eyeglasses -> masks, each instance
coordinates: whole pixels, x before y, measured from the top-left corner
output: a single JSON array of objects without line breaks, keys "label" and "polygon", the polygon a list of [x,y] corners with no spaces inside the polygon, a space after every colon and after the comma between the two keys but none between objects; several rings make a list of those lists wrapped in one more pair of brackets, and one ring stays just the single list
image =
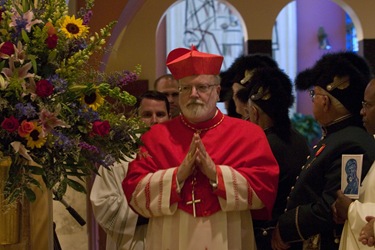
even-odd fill
[{"label": "eyeglasses", "polygon": [[316,90],[312,89],[310,91],[309,89],[309,94],[312,100],[313,99],[314,99],[316,95],[318,95],[327,96],[325,94],[315,93],[315,91]]},{"label": "eyeglasses", "polygon": [[188,94],[192,93],[193,86],[195,88],[198,93],[205,93],[209,91],[211,87],[219,85],[217,84],[209,84],[203,85],[203,84],[201,85],[192,86],[188,85],[181,85],[179,88],[180,93],[184,94]]},{"label": "eyeglasses", "polygon": [[366,101],[362,101],[362,105],[363,109],[368,109],[374,105]]}]

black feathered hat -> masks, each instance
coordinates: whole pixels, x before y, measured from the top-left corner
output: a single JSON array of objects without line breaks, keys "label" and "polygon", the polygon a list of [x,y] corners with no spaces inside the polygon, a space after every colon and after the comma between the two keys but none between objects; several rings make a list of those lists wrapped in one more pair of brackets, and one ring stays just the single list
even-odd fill
[{"label": "black feathered hat", "polygon": [[[239,83],[245,78],[246,70],[248,73],[256,68],[271,67],[277,68],[278,66],[277,62],[273,60],[269,55],[257,53],[258,54],[254,54],[244,55],[237,58],[235,60],[229,68],[225,71],[220,73],[221,79],[221,86],[222,90],[221,97],[222,101],[232,97],[232,93],[231,90],[233,83],[237,82]],[[246,85],[246,82],[250,79],[248,79],[242,84]],[[225,93],[229,92],[229,94]]]},{"label": "black feathered hat", "polygon": [[270,67],[273,68],[277,68],[278,66],[277,62],[267,55],[263,54],[254,54],[250,55],[239,58],[238,62],[234,65],[236,73],[232,79],[232,83],[236,83],[235,82],[243,84],[245,86],[247,81],[251,78],[247,79],[244,77],[251,72],[255,69],[260,68]]},{"label": "black feathered hat", "polygon": [[284,72],[277,68],[259,68],[254,70],[254,72],[246,87],[237,92],[237,96],[241,102],[246,102],[249,100],[257,106],[273,120],[273,131],[281,138],[286,141],[289,141],[291,122],[289,116],[289,108],[294,104],[294,97],[292,93],[292,82],[288,76]]},{"label": "black feathered hat", "polygon": [[316,86],[321,87],[337,99],[348,110],[354,115],[359,115],[360,111],[362,107],[361,102],[363,99],[364,91],[372,76],[370,67],[365,59],[353,52],[338,52],[326,54],[319,60],[315,64],[312,68],[308,68],[297,75],[295,82],[296,88],[299,90],[306,90]]},{"label": "black feathered hat", "polygon": [[273,119],[280,113],[288,115],[288,109],[293,105],[294,101],[294,97],[292,93],[292,83],[289,77],[283,72],[277,68],[261,68],[254,70],[253,74],[246,87],[247,88],[242,89],[237,93],[237,97],[243,102],[247,102],[249,99],[257,105],[266,113]]}]

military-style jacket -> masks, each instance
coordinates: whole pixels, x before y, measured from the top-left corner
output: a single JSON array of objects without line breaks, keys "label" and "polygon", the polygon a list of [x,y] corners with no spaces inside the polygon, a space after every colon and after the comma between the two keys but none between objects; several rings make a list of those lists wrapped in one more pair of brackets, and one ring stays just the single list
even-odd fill
[{"label": "military-style jacket", "polygon": [[254,227],[264,227],[262,228],[273,227],[276,225],[278,217],[283,213],[286,205],[286,198],[290,192],[290,188],[294,185],[303,165],[310,152],[306,139],[300,134],[290,127],[290,132],[289,141],[287,142],[281,139],[277,134],[272,127],[264,131],[266,135],[272,151],[278,163],[280,170],[279,176],[278,191],[276,198],[275,204],[272,211],[272,220],[268,221],[254,221]]},{"label": "military-style jacket", "polygon": [[261,220],[253,220],[254,232],[256,238],[257,248],[262,250],[271,249],[271,241],[273,229],[276,225],[279,216],[283,213],[286,206],[286,197],[289,195],[290,189],[296,183],[296,178],[299,174],[301,170],[301,166],[306,162],[306,159],[310,153],[310,150],[308,146],[307,140],[299,133],[290,127],[290,135],[288,136],[288,140],[283,140],[276,132],[273,127],[272,127],[265,130],[266,135],[272,151],[278,163],[280,170],[278,188],[276,199],[272,212],[272,219],[267,221]]},{"label": "military-style jacket", "polygon": [[363,164],[361,180],[363,180],[375,158],[375,140],[361,125],[354,121],[354,118],[348,118],[324,128],[323,129],[323,137],[314,148],[299,176],[287,199],[287,206],[284,214],[279,217],[279,228],[281,236],[284,242],[288,242],[292,245],[292,249],[301,249],[301,244],[292,244],[304,241],[315,235],[320,234],[320,249],[338,249],[340,234],[338,229],[332,218],[331,206],[336,198],[336,191],[340,189],[341,185],[341,163],[343,154],[363,154]]}]

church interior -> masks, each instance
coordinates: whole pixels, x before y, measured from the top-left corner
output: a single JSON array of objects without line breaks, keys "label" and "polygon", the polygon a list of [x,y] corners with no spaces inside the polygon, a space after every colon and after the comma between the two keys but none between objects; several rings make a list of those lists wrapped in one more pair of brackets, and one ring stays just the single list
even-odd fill
[{"label": "church interior", "polygon": [[[195,1],[200,4],[207,4],[206,8],[207,18],[212,17],[216,6],[224,8],[237,18],[235,23],[240,25],[239,43],[226,42],[221,39],[218,46],[220,52],[234,58],[242,54],[263,53],[274,57],[289,75],[292,80],[299,71],[311,66],[325,53],[342,51],[350,49],[365,57],[371,65],[375,67],[375,16],[372,12],[375,8],[375,1],[371,0],[266,0],[227,0],[223,1],[207,0]],[[187,8],[187,3],[193,0],[121,0],[96,0],[93,10],[93,16],[90,22],[90,32],[99,32],[101,27],[112,21],[117,22],[107,40],[107,51],[95,59],[100,61],[100,70],[108,72],[125,69],[132,70],[138,64],[142,69],[139,81],[126,89],[132,94],[137,95],[148,89],[153,89],[153,82],[158,76],[167,73],[166,56],[173,46],[182,46],[199,41],[201,33],[183,37],[188,27],[175,28],[182,34],[170,30],[176,22],[169,11],[178,5]],[[105,233],[95,221],[88,198],[93,179],[86,179],[87,194],[79,193],[69,189],[64,200],[86,221],[85,225],[81,225],[66,211],[66,204],[54,200],[51,205],[50,217],[56,225],[55,231],[62,249],[93,250],[105,249]],[[293,112],[309,115],[313,114],[309,92],[295,92],[296,100]],[[69,7],[72,14],[84,4],[84,0],[69,0]],[[281,12],[286,11],[289,6],[293,17],[277,21]],[[30,249],[52,249],[53,241],[45,248],[34,247]],[[222,30],[230,29],[230,27],[221,24]],[[184,41],[172,38],[175,34]],[[187,20],[186,15],[180,24]],[[229,37],[237,35],[232,32]],[[228,67],[232,61],[227,61]],[[0,249],[10,249],[1,246]]]}]

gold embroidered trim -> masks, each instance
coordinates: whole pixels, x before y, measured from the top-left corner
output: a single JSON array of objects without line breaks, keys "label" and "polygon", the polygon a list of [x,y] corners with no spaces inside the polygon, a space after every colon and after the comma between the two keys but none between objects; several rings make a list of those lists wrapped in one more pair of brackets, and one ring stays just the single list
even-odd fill
[{"label": "gold embroidered trim", "polygon": [[216,127],[221,124],[224,119],[224,114],[221,114],[222,116],[219,121],[215,124],[207,128],[199,129],[195,128],[191,126],[185,121],[183,116],[181,115],[180,114],[181,120],[185,126],[186,126],[194,131],[199,134],[204,131],[207,131]]}]

